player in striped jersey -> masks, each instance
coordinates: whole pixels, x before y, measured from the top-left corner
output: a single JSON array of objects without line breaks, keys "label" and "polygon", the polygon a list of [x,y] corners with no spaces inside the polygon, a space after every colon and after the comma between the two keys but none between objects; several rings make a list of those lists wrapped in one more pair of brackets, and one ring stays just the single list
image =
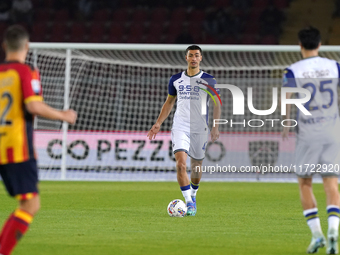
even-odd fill
[{"label": "player in striped jersey", "polygon": [[[336,172],[336,165],[340,165],[340,121],[339,117],[337,88],[339,83],[339,65],[336,61],[324,58],[318,56],[318,50],[321,44],[321,37],[319,31],[312,27],[299,31],[299,38],[303,59],[293,64],[285,70],[283,85],[285,87],[291,87],[304,88],[310,90],[311,94],[311,99],[304,106],[312,115],[304,115],[298,110],[297,120],[298,124],[298,129],[295,156],[295,163],[297,167],[302,166],[302,169],[297,170],[301,201],[307,223],[311,230],[312,234],[312,240],[307,250],[307,253],[315,253],[327,243],[322,232],[318,212],[316,201],[312,189],[312,184],[313,164],[315,167],[314,172],[318,168],[318,164],[322,165],[321,174],[327,199],[328,227],[328,231],[327,254],[338,254],[338,236],[340,199],[338,189],[338,182],[339,168]],[[290,127],[285,127],[283,131],[283,139],[287,139]],[[290,105],[287,105],[286,119],[290,119]],[[290,98],[293,94],[289,93],[286,98]],[[299,96],[304,97],[303,93]]]},{"label": "player in striped jersey", "polygon": [[5,223],[0,235],[0,255],[9,255],[21,237],[25,234],[34,216],[40,208],[40,200],[37,187],[38,179],[37,165],[35,155],[33,143],[33,124],[34,114],[50,119],[66,121],[72,124],[76,121],[76,114],[73,110],[61,111],[51,108],[43,102],[39,73],[37,70],[25,64],[25,60],[29,47],[29,36],[26,30],[20,26],[15,25],[8,28],[5,32],[4,36],[3,47],[6,53],[6,61],[0,65],[0,174],[3,182],[9,194],[19,200],[19,206],[9,217]]}]

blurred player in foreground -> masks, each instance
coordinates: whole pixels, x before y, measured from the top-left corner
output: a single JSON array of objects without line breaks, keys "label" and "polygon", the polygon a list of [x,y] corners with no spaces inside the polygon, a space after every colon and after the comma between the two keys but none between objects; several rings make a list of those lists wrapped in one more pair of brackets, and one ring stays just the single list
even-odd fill
[{"label": "blurred player in foreground", "polygon": [[26,30],[20,26],[10,26],[4,34],[3,47],[6,53],[6,60],[0,66],[0,174],[3,182],[9,194],[14,197],[19,201],[19,206],[9,217],[5,223],[0,235],[0,255],[9,255],[12,251],[21,237],[25,234],[34,216],[38,211],[40,207],[40,200],[38,192],[38,174],[33,142],[33,124],[34,114],[48,119],[65,121],[71,124],[75,123],[77,116],[73,110],[61,111],[51,108],[43,102],[42,93],[39,74],[37,70],[25,64],[25,60],[29,47],[29,36]]},{"label": "blurred player in foreground", "polygon": [[[193,45],[186,48],[185,57],[188,67],[186,71],[173,75],[170,79],[168,87],[168,96],[162,108],[159,116],[156,122],[147,134],[150,140],[155,138],[157,133],[160,131],[160,127],[171,111],[177,99],[177,108],[174,117],[171,135],[172,139],[173,149],[176,161],[177,179],[188,208],[187,215],[194,216],[197,210],[196,203],[196,196],[202,174],[201,168],[204,157],[209,134],[208,121],[208,109],[210,96],[208,94],[214,95],[215,102],[213,114],[214,119],[220,119],[220,104],[217,96],[219,90],[215,88],[216,81],[214,77],[200,70],[200,63],[202,60],[202,50],[198,45]],[[211,139],[213,142],[217,140],[219,136],[218,126],[217,125],[211,129]],[[191,184],[186,171],[186,163],[188,154],[191,158]],[[202,106],[206,110],[202,111]]]},{"label": "blurred player in foreground", "polygon": [[[295,155],[295,163],[298,168],[301,164],[302,168],[297,170],[301,201],[303,209],[303,213],[312,232],[312,239],[306,253],[316,253],[319,248],[326,245],[326,240],[322,231],[318,214],[317,204],[312,189],[312,176],[313,172],[321,172],[325,192],[327,200],[328,225],[327,242],[327,254],[338,254],[338,246],[339,208],[340,204],[338,188],[338,181],[340,158],[340,124],[338,108],[338,99],[337,88],[339,79],[339,65],[336,61],[324,58],[318,56],[318,51],[321,44],[321,39],[320,32],[313,27],[309,27],[300,31],[298,35],[303,59],[293,64],[284,71],[284,76],[283,87],[291,87],[304,88],[310,90],[311,94],[311,99],[303,106],[313,115],[305,115],[299,112],[297,116],[298,128]],[[284,140],[288,138],[289,131],[289,127],[284,127],[282,135]],[[290,105],[287,105],[286,119],[290,119]],[[291,97],[293,93],[288,93],[287,98]],[[306,95],[298,95],[300,98]]]}]

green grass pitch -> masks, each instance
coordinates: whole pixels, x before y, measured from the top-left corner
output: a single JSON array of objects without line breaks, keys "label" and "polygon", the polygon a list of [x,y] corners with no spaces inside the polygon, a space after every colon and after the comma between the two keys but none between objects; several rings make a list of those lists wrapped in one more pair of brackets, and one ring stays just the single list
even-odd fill
[{"label": "green grass pitch", "polygon": [[[42,206],[41,210],[34,220],[29,231],[16,248],[13,255],[64,255],[149,254],[277,254],[304,254],[311,237],[310,233],[303,216],[300,204],[297,184],[277,183],[202,183],[198,192],[198,211],[196,217],[173,218],[168,216],[166,209],[169,202],[176,198],[183,199],[177,183],[173,182],[44,182],[40,183]],[[325,197],[321,184],[314,184],[314,190],[318,203],[319,213],[324,233],[327,231],[327,225]],[[0,191],[0,215],[1,225],[16,205],[16,201],[7,196],[3,187]],[[325,247],[320,253],[325,254]]]}]

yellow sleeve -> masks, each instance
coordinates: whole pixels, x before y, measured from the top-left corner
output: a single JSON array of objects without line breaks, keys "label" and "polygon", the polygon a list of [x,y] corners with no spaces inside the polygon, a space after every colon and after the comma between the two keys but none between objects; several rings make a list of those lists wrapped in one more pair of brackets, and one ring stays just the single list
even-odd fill
[{"label": "yellow sleeve", "polygon": [[38,95],[35,95],[31,96],[25,99],[24,102],[26,104],[27,104],[33,101],[38,101],[42,102],[43,101],[43,97]]}]

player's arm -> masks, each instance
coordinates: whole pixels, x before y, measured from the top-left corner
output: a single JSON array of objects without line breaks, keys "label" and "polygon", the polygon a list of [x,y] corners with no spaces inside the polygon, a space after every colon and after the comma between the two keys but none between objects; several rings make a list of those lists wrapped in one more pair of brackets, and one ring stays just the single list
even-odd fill
[{"label": "player's arm", "polygon": [[[218,104],[214,104],[213,115],[213,119],[220,119],[221,113],[221,106],[219,102],[219,100],[217,96],[214,96],[215,100],[217,103]],[[212,127],[211,132],[211,139],[214,143],[219,137],[219,124],[214,124],[216,125]]]},{"label": "player's arm", "polygon": [[158,118],[156,122],[153,126],[149,131],[147,135],[147,137],[151,140],[155,138],[157,133],[158,133],[162,124],[169,115],[176,101],[176,96],[168,95],[168,96],[164,104],[163,105]]},{"label": "player's arm", "polygon": [[61,111],[53,108],[49,106],[43,102],[42,91],[39,71],[33,68],[28,68],[26,67],[21,69],[21,81],[23,97],[25,106],[28,112],[33,115],[37,115],[48,119],[65,121],[71,124],[75,123],[77,116],[76,112],[72,110]]},{"label": "player's arm", "polygon": [[[283,87],[296,87],[295,77],[294,76],[293,72],[289,69],[285,69],[283,79]],[[284,140],[288,139],[290,126],[290,121],[287,121],[287,122],[286,126],[283,127],[282,136],[283,140]],[[291,111],[291,104],[287,104],[286,107],[286,115],[282,115],[283,119],[290,119]],[[292,97],[293,93],[286,93],[286,98],[289,99]]]},{"label": "player's arm", "polygon": [[162,107],[161,111],[157,120],[156,123],[157,124],[161,125],[169,115],[176,101],[176,96],[174,96],[168,95],[168,96],[165,102]]},{"label": "player's arm", "polygon": [[74,124],[76,120],[77,116],[76,112],[72,110],[68,110],[64,111],[57,110],[49,106],[45,103],[41,101],[33,101],[26,103],[26,108],[28,112],[34,115],[37,115],[41,117],[53,120],[56,120],[65,121],[71,124]]}]

